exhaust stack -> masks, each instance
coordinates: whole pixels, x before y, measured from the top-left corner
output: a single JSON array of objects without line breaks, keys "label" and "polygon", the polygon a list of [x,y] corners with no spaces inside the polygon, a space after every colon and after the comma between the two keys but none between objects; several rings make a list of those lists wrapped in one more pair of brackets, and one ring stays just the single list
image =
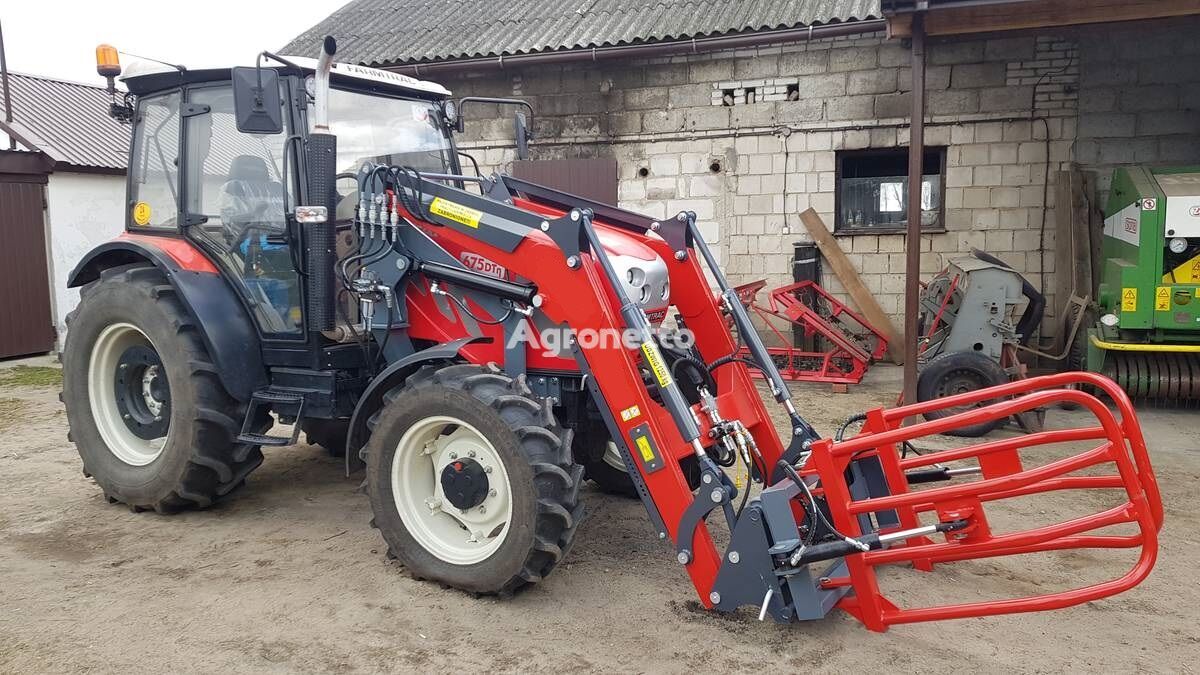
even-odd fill
[{"label": "exhaust stack", "polygon": [[335,324],[335,283],[333,269],[336,259],[335,225],[336,201],[335,182],[337,147],[336,136],[331,133],[328,124],[328,105],[330,72],[336,50],[336,42],[332,36],[326,36],[314,77],[314,100],[313,129],[309,136],[305,150],[308,201],[310,205],[325,208],[326,217],[308,224],[305,233],[307,275],[306,280],[307,309],[309,330],[318,332],[332,330]]},{"label": "exhaust stack", "polygon": [[313,131],[320,133],[328,133],[328,100],[330,88],[330,73],[333,63],[333,58],[336,52],[336,40],[331,36],[326,36],[323,41],[323,48],[318,60],[314,80],[314,98]]}]

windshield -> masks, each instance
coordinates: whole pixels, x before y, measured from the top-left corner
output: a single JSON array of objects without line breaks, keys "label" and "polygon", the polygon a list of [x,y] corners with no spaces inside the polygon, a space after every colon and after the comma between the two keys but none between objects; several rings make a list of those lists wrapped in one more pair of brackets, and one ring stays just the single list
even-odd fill
[{"label": "windshield", "polygon": [[364,161],[411,167],[419,171],[451,173],[451,148],[449,139],[440,126],[441,114],[437,104],[427,101],[398,99],[332,88],[329,100],[330,131],[337,136],[337,172],[354,173]]}]

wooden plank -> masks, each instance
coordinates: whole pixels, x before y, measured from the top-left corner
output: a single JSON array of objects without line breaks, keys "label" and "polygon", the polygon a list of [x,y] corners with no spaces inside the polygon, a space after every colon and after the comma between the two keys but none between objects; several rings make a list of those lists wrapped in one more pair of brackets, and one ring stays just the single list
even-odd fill
[{"label": "wooden plank", "polygon": [[[1057,353],[1064,347],[1064,341],[1070,330],[1072,315],[1068,311],[1070,295],[1094,298],[1094,262],[1096,255],[1092,244],[1098,237],[1093,226],[1092,201],[1084,174],[1078,171],[1058,171],[1055,178],[1055,256],[1054,280],[1056,319],[1060,326],[1051,351]],[[1047,277],[1043,274],[1043,285]]]},{"label": "wooden plank", "polygon": [[869,322],[885,334],[889,340],[888,353],[894,363],[903,364],[902,335],[896,328],[891,319],[883,310],[872,293],[867,289],[856,271],[821,218],[813,209],[809,208],[800,215],[800,219],[833,271],[847,291],[852,301]]},{"label": "wooden plank", "polygon": [[[1054,281],[1055,315],[1060,323],[1064,321],[1066,303],[1071,294],[1076,292],[1076,250],[1079,246],[1079,241],[1073,237],[1073,222],[1074,210],[1072,200],[1072,171],[1057,171],[1054,178],[1055,197],[1054,248]],[[1065,330],[1056,330],[1055,338],[1050,353],[1058,353],[1062,350]],[[1043,287],[1047,286],[1046,276],[1043,272]]]},{"label": "wooden plank", "polygon": [[[1039,2],[1018,2],[936,10],[930,11],[926,16],[925,30],[928,35],[953,35],[1101,23],[1156,19],[1200,14],[1200,0],[1044,0]],[[911,37],[911,16],[899,15],[888,20],[888,33],[891,38]]]}]

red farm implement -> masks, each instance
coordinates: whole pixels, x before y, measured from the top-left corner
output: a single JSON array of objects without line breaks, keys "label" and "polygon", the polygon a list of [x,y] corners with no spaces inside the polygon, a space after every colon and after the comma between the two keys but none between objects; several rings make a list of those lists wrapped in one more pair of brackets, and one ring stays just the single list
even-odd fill
[{"label": "red farm implement", "polygon": [[[876,631],[895,624],[1058,609],[1091,601],[1128,590],[1146,578],[1154,564],[1164,511],[1142,432],[1127,395],[1110,380],[1093,374],[1076,372],[1025,379],[988,389],[888,410],[866,412],[864,428],[857,436],[842,442],[818,441],[801,476],[819,487],[811,491],[825,498],[835,529],[855,540],[877,528],[871,539],[879,548],[843,558],[816,583],[818,589],[847,592],[836,604]],[[915,608],[899,608],[882,593],[875,568],[904,562],[926,572],[943,563],[1079,549],[1122,549],[1141,548],[1130,570],[1118,578],[1078,588],[1032,596]],[[1093,415],[1094,426],[1049,430],[947,450],[903,453],[911,440],[1064,402],[1075,403]],[[998,501],[1072,490],[1096,490],[1121,495],[1100,511],[1037,526],[1001,527],[999,518],[990,521],[984,507]],[[947,409],[991,399],[1000,401],[941,419],[902,427],[904,419],[939,409]],[[868,476],[861,486],[846,479],[872,464],[884,479],[884,485],[874,485]],[[1070,387],[1081,385],[1106,393],[1115,404],[1116,415],[1094,396]],[[1089,448],[1081,453],[1061,445],[1082,443]],[[918,533],[945,532],[943,542]],[[939,481],[951,484],[929,489],[925,484]],[[808,559],[819,559],[820,552],[811,552]]]},{"label": "red farm implement", "polygon": [[[769,347],[768,352],[785,380],[856,384],[860,382],[870,364],[884,356],[888,345],[886,337],[862,316],[839,301],[823,288],[812,281],[803,281],[770,290],[767,306],[759,304],[756,297],[766,284],[765,279],[735,287],[738,297],[748,309],[755,313],[782,346]],[[796,337],[806,344],[813,344],[812,348],[791,346]],[[743,355],[749,355],[748,348],[743,348]]]}]

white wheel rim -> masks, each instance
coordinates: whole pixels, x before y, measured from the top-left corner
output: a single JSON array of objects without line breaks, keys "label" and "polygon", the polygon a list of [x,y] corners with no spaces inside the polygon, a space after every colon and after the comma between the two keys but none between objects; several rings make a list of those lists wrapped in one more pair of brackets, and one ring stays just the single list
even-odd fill
[{"label": "white wheel rim", "polygon": [[[470,565],[487,559],[502,545],[509,533],[512,514],[512,489],[502,458],[489,441],[473,426],[451,416],[433,416],[419,421],[406,431],[399,442],[391,464],[391,482],[395,506],[408,532],[428,552],[446,562],[459,565]],[[482,503],[464,511],[450,503],[442,488],[440,477],[445,466],[459,459],[472,459],[485,468],[489,490]]]},{"label": "white wheel rim", "polygon": [[[162,453],[169,435],[153,439],[144,439],[134,434],[124,422],[117,401],[115,382],[116,371],[121,356],[128,348],[139,344],[154,348],[147,336],[134,325],[127,323],[116,323],[106,327],[97,338],[93,346],[88,369],[88,395],[92,416],[102,439],[111,453],[124,463],[134,466],[145,466],[157,459]],[[149,383],[143,383],[147,390]]]}]

